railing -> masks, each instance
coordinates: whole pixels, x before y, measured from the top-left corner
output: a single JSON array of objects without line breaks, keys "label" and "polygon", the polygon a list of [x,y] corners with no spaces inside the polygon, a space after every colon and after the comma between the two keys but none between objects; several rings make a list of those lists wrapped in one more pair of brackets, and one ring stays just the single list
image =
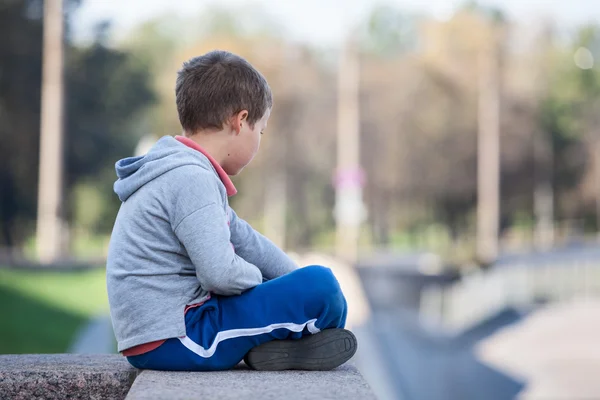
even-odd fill
[{"label": "railing", "polygon": [[542,253],[505,257],[485,271],[476,271],[465,273],[461,279],[449,285],[429,285],[422,290],[419,312],[424,319],[436,321],[451,331],[461,331],[507,307],[529,308],[541,302],[562,301],[577,297],[600,296],[600,247],[563,249]]}]

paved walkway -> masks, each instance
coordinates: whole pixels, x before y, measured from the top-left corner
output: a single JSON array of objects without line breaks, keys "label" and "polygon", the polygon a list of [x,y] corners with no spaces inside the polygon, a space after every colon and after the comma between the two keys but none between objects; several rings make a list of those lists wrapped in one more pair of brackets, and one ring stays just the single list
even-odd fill
[{"label": "paved walkway", "polygon": [[519,398],[525,400],[566,399],[600,399],[600,299],[580,299],[568,302],[550,305],[534,313],[521,323],[507,328],[483,341],[478,348],[478,354],[484,361],[506,373],[526,380],[528,385]]},{"label": "paved walkway", "polygon": [[100,315],[91,320],[78,332],[74,341],[69,349],[68,353],[81,354],[110,354],[116,352],[116,344],[114,338],[111,321],[109,315]]}]

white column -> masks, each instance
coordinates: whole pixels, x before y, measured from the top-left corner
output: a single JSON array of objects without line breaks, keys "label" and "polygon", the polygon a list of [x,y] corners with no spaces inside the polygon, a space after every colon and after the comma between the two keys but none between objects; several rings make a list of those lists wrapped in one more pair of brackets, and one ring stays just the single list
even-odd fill
[{"label": "white column", "polygon": [[497,37],[493,35],[491,41],[481,55],[481,64],[479,82],[478,125],[478,191],[477,214],[477,253],[480,260],[484,262],[492,262],[498,254],[500,178],[500,75]]},{"label": "white column", "polygon": [[360,226],[364,219],[365,213],[362,198],[362,187],[363,181],[359,150],[360,142],[359,85],[359,65],[356,45],[353,40],[348,40],[340,53],[338,77],[338,124],[337,147],[337,168],[335,180],[336,188],[336,204],[335,213],[337,225],[336,230],[336,251],[338,256],[349,261],[354,261],[357,257]]},{"label": "white column", "polygon": [[63,158],[63,139],[62,135],[63,127],[63,13],[62,0],[45,0],[44,5],[43,58],[42,92],[41,97],[41,117],[38,204],[37,239],[37,250],[40,261],[46,263],[54,261],[61,255],[63,244],[63,222],[61,217]]}]

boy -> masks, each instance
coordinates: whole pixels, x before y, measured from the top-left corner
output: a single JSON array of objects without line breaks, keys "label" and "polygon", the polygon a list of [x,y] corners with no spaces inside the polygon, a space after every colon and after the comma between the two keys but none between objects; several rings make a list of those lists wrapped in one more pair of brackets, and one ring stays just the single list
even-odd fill
[{"label": "boy", "polygon": [[176,81],[176,104],[184,135],[161,138],[145,156],[120,160],[116,165],[118,179],[113,188],[122,202],[112,234],[107,263],[107,285],[112,319],[119,350],[137,368],[168,370],[228,370],[244,359],[247,365],[256,370],[329,370],[341,365],[354,355],[357,345],[354,334],[344,329],[348,305],[331,270],[317,265],[298,269],[288,256],[237,216],[228,205],[228,198],[237,192],[229,177],[238,174],[255,156],[272,107],[271,91],[264,77],[242,58],[224,51],[214,51],[184,63]]}]

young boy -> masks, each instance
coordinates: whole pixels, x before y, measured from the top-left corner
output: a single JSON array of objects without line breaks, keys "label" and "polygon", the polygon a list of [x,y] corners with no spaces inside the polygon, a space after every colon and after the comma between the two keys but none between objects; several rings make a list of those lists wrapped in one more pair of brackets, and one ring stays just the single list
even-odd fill
[{"label": "young boy", "polygon": [[116,165],[118,179],[113,188],[122,202],[111,237],[107,266],[107,284],[112,321],[120,352],[137,368],[168,370],[228,370],[244,359],[247,365],[258,370],[328,370],[343,364],[354,355],[357,345],[354,335],[344,328],[348,306],[337,281],[329,268],[310,266],[298,269],[288,256],[236,215],[228,204],[228,197],[237,194],[229,176],[238,174],[255,156],[272,107],[271,91],[264,77],[242,58],[224,51],[213,51],[184,63],[176,81],[176,104],[184,135],[175,137],[166,136],[159,140],[145,156],[120,160]]}]

